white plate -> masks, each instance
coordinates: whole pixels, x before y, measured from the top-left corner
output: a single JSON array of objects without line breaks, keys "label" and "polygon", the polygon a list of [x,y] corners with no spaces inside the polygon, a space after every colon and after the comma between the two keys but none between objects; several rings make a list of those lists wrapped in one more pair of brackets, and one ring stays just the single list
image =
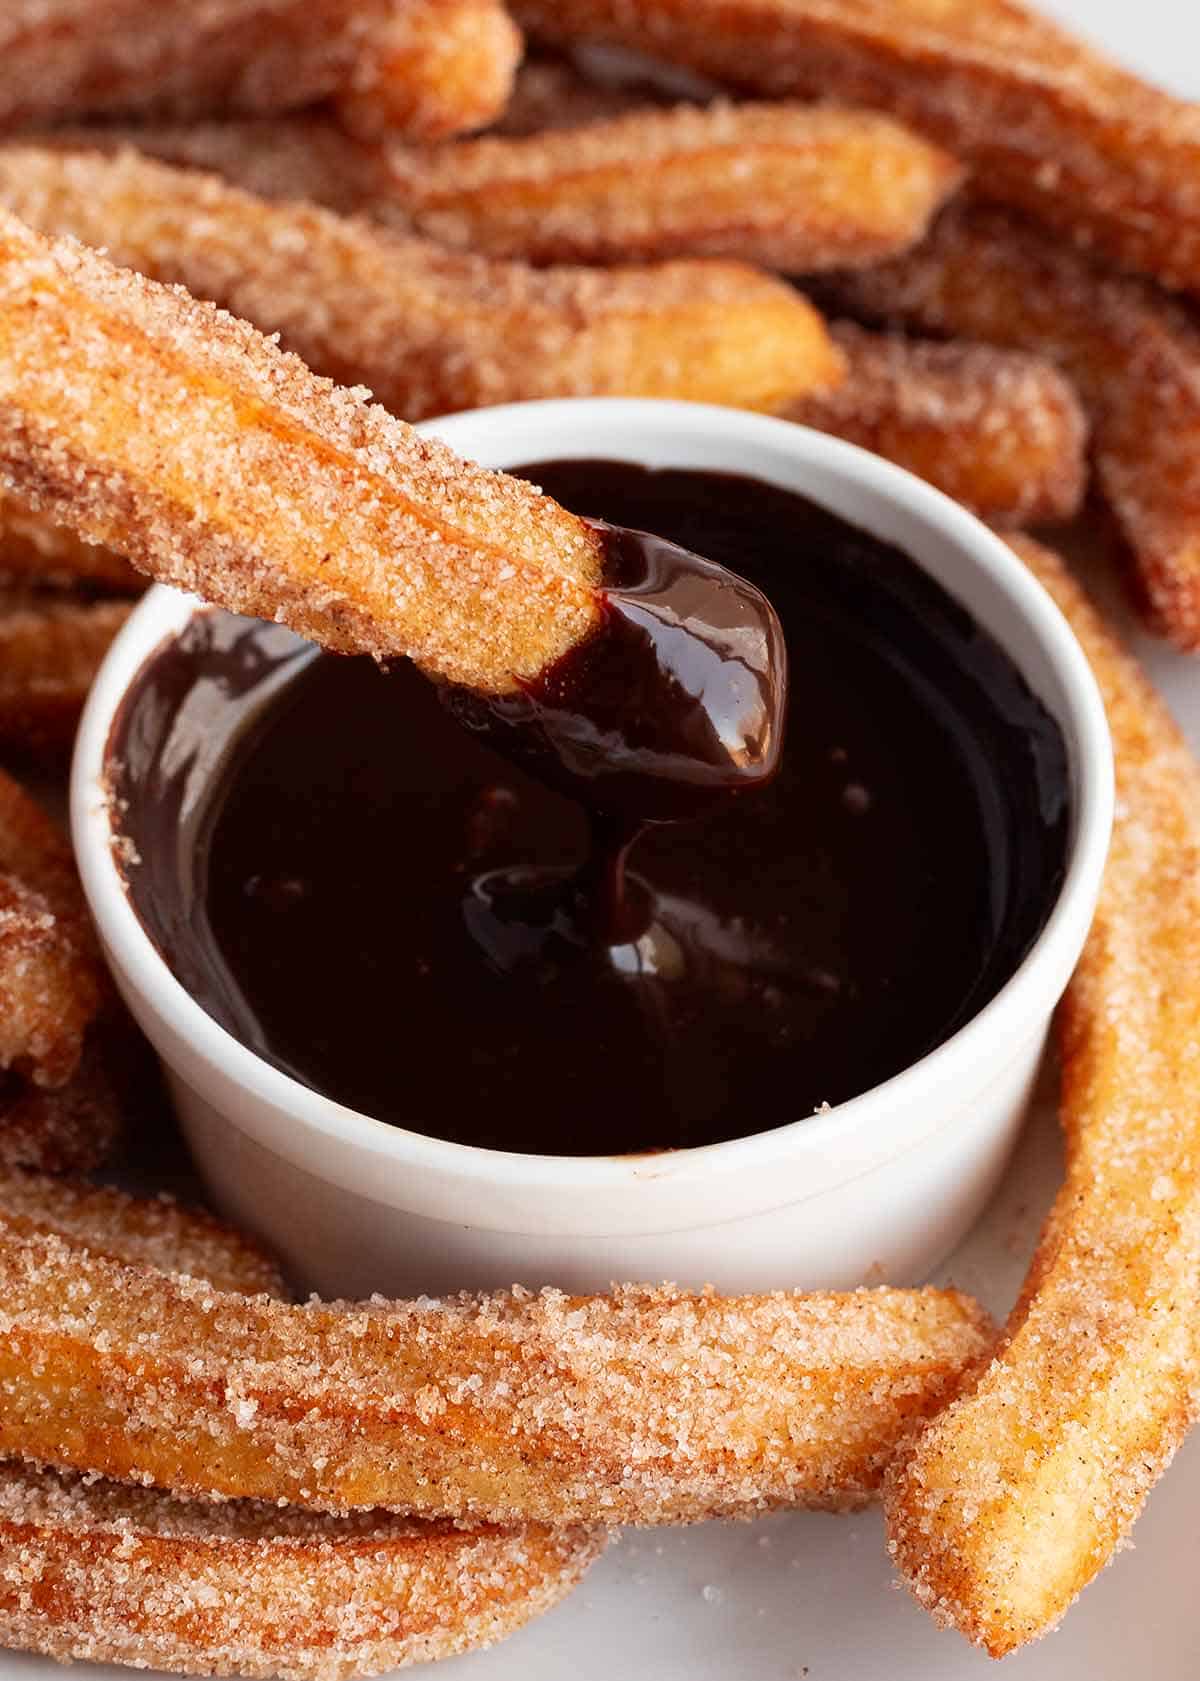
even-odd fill
[{"label": "white plate", "polygon": [[[713,1681],[868,1681],[966,1681],[996,1672],[955,1635],[939,1634],[905,1594],[893,1590],[877,1513],[847,1518],[795,1514],[748,1525],[711,1525],[687,1531],[629,1533],[613,1546],[577,1593],[557,1611],[490,1652],[452,1661],[431,1672],[440,1681]],[[1005,1661],[1004,1681],[1111,1681],[1137,1674],[1149,1681],[1196,1681],[1200,1674],[1200,1444],[1199,1439],[1186,1448],[1152,1497],[1130,1547],[1090,1589],[1051,1640]],[[1010,1176],[989,1215],[946,1272],[1002,1313],[1015,1292],[1061,1167],[1051,1102],[1040,1104]],[[1200,98],[1200,11],[1188,0],[1044,0],[1046,8],[1180,92]],[[1200,750],[1200,667],[1137,635],[1137,649]],[[0,1681],[47,1681],[53,1668],[46,1660],[2,1654]],[[1113,579],[1102,573],[1091,581],[1127,623]],[[119,1681],[128,1671],[81,1666],[77,1673]]]}]

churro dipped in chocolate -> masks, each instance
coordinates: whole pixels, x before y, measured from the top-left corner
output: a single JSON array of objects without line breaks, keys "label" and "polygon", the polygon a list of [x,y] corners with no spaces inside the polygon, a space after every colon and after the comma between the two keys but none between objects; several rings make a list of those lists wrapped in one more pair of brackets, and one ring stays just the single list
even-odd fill
[{"label": "churro dipped in chocolate", "polygon": [[270,204],[208,176],[181,171],[130,153],[108,157],[13,146],[0,152],[0,203],[46,234],[75,236],[152,278],[175,282],[274,333],[316,370],[344,382],[367,385],[381,403],[408,419],[525,398],[574,395],[672,396],[762,409],[838,382],[843,365],[817,313],[789,287],[740,264],[689,262],[599,271],[577,268],[537,270],[456,252],[299,204]]},{"label": "churro dipped in chocolate", "polygon": [[16,0],[0,15],[0,128],[144,112],[184,114],[281,111],[336,97],[345,116],[370,133],[388,129],[423,141],[480,126],[502,111],[520,53],[519,37],[499,0],[209,0],[201,7],[188,0]]},{"label": "churro dipped in chocolate", "polygon": [[880,454],[922,477],[983,518],[1001,526],[1067,520],[1078,512],[1086,487],[1087,424],[1074,388],[1050,361],[969,341],[939,342],[871,332],[846,321],[834,324],[833,337],[847,359],[847,381],[830,395],[804,399],[782,411],[787,418],[835,434]]},{"label": "churro dipped in chocolate", "polygon": [[1180,289],[1200,290],[1200,108],[1151,86],[1017,0],[769,0],[518,0],[514,13],[538,38],[560,46],[592,41],[635,48],[764,96],[833,98],[890,112],[946,147],[970,166],[979,189],[993,199],[1024,209],[1067,237]]},{"label": "churro dipped in chocolate", "polygon": [[674,547],[578,520],[525,483],[472,466],[351,392],[318,379],[243,323],[111,264],[73,243],[50,244],[7,216],[0,225],[0,482],[78,532],[116,546],[141,568],[236,611],[278,620],[336,651],[411,657],[429,673],[493,699],[490,717],[572,781],[603,779],[615,802],[640,817],[681,816],[722,792],[769,778],[778,761],[785,690],[782,637],[771,607],[753,586]]}]

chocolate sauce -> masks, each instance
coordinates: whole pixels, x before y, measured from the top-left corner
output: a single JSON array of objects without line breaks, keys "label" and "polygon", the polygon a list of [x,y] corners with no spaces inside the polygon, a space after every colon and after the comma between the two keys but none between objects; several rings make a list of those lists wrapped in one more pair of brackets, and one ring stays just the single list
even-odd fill
[{"label": "chocolate sauce", "polygon": [[[278,628],[205,611],[147,664],[114,726],[110,761],[132,855],[126,870],[134,905],[174,971],[210,1013],[270,1061],[350,1106],[422,1132],[501,1149],[597,1155],[709,1143],[782,1124],[871,1088],[940,1043],[997,993],[1043,926],[1062,878],[1070,815],[1063,737],[1000,647],[908,557],[793,494],[733,475],[563,461],[528,473],[576,512],[654,531],[746,574],[772,598],[791,656],[786,752],[772,710],[772,627],[752,594],[735,604],[698,710],[696,667],[676,666],[678,773],[665,794],[638,724],[638,697],[579,667],[485,718],[403,666],[385,675],[368,662],[322,655]],[[621,700],[622,769],[597,759],[606,705]],[[646,623],[622,603],[608,623],[644,652]],[[628,850],[648,807],[656,820],[707,808],[703,822],[653,822]],[[738,666],[739,612],[748,617],[755,654]],[[614,579],[635,603],[643,584],[633,572]],[[649,627],[660,648],[675,611]]]}]

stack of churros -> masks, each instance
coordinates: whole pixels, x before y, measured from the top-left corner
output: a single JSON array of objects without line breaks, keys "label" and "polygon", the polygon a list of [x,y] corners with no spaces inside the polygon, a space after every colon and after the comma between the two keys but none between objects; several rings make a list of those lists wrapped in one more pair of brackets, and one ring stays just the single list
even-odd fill
[{"label": "stack of churros", "polygon": [[[1017,1306],[1002,1333],[961,1294],[929,1289],[732,1297],[631,1285],[594,1298],[525,1291],[433,1301],[297,1304],[255,1245],[204,1215],[86,1185],[122,1137],[119,1022],[61,831],[8,772],[0,783],[0,1642],[48,1654],[178,1671],[330,1681],[486,1645],[554,1603],[580,1579],[611,1527],[883,1500],[895,1564],[936,1618],[1000,1655],[1047,1631],[1119,1546],[1194,1415],[1200,1386],[1200,962],[1200,775],[1160,703],[1050,550],[1018,530],[1074,520],[1091,488],[1116,517],[1150,621],[1185,648],[1200,648],[1200,337],[1186,295],[1200,293],[1200,110],[1150,88],[1013,0],[517,0],[395,0],[22,0],[0,22],[0,756],[51,787],[97,666],[146,574],[348,652],[411,657],[433,676],[503,696],[572,651],[602,617],[597,531],[527,485],[465,464],[407,424],[447,410],[539,396],[672,396],[760,409],[835,433],[899,462],[1000,527],[1062,607],[1087,650],[1107,703],[1118,758],[1118,823],[1100,911],[1061,1018],[1068,1170]],[[604,83],[573,59],[520,61],[521,25],[540,48],[632,48],[652,65]],[[711,79],[667,95],[652,66]]]}]

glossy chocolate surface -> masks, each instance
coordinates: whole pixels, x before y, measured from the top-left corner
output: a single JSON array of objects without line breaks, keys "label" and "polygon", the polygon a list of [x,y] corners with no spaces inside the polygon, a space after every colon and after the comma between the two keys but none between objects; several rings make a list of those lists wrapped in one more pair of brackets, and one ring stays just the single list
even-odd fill
[{"label": "glossy chocolate surface", "polygon": [[593,1155],[701,1144],[767,1129],[871,1088],[943,1041],[997,993],[1041,930],[1062,879],[1070,812],[1062,735],[999,646],[906,556],[788,492],[735,476],[574,461],[540,464],[528,473],[575,511],[663,534],[750,577],[773,601],[788,640],[790,684],[784,752],[773,780],[701,780],[703,821],[652,823],[632,845],[638,821],[611,769],[548,787],[539,746],[498,754],[495,716],[463,729],[451,704],[409,666],[384,675],[369,663],[319,654],[279,629],[206,611],[146,666],[113,729],[113,784],[137,861],[126,864],[132,901],[172,968],[209,1012],[270,1061],[348,1105],[419,1131],[500,1149]]}]

